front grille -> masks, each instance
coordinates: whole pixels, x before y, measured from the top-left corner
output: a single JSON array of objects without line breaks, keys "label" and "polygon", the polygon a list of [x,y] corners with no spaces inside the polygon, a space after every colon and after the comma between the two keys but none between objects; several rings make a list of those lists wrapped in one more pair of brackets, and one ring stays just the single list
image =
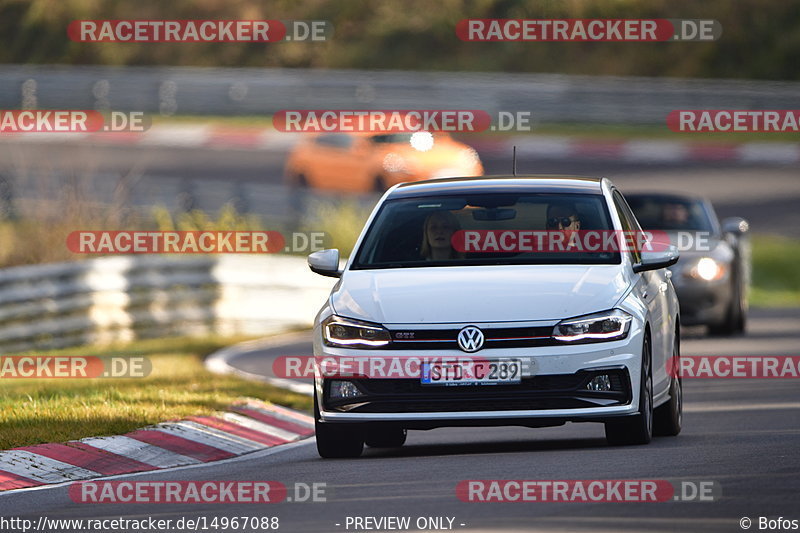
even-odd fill
[{"label": "front grille", "polygon": [[[530,347],[559,345],[551,336],[553,326],[540,326],[538,327],[491,328],[480,328],[485,337],[485,343],[483,349]],[[456,329],[390,330],[392,349],[424,350],[429,349],[458,349],[457,337],[461,328]]]}]

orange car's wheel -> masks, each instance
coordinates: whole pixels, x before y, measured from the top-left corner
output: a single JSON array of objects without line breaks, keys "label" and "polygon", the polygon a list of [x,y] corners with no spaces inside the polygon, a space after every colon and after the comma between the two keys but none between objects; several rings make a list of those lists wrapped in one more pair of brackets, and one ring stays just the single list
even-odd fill
[{"label": "orange car's wheel", "polygon": [[385,178],[381,175],[377,175],[373,181],[373,192],[379,193],[381,194],[385,192],[388,188]]},{"label": "orange car's wheel", "polygon": [[306,188],[309,186],[308,181],[306,177],[303,173],[297,173],[292,175],[289,181],[289,185],[294,188]]}]

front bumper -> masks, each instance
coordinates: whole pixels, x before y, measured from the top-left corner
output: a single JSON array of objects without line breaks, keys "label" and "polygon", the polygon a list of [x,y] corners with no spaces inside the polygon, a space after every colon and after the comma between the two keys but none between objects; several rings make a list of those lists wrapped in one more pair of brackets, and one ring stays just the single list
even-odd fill
[{"label": "front bumper", "polygon": [[[485,349],[475,354],[486,360],[520,359],[523,364],[522,383],[513,385],[423,386],[418,378],[360,378],[350,379],[363,394],[347,398],[330,398],[330,378],[316,377],[315,381],[321,422],[369,422],[396,423],[404,427],[422,429],[445,426],[500,425],[524,425],[533,426],[556,425],[569,421],[598,421],[637,413],[641,362],[642,331],[634,326],[625,339],[600,343],[519,348]],[[327,357],[415,357],[420,358],[463,357],[465,353],[455,350],[386,350],[370,352],[329,347],[315,341],[315,355]],[[591,391],[585,385],[597,374],[607,374],[611,379],[612,391]]]},{"label": "front bumper", "polygon": [[715,325],[725,321],[733,295],[731,281],[728,277],[715,281],[705,281],[676,276],[672,280],[679,301],[682,325],[690,326],[699,325]]}]

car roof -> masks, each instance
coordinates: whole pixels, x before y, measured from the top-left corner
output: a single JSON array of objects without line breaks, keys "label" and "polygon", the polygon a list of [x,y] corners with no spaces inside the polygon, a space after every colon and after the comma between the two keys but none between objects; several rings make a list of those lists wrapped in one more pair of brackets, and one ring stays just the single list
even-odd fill
[{"label": "car roof", "polygon": [[483,194],[494,193],[557,193],[602,194],[602,182],[605,178],[582,177],[577,176],[541,175],[524,175],[520,176],[506,175],[496,175],[494,176],[462,177],[439,178],[401,184],[391,191],[389,195],[391,199],[471,193],[479,193]]},{"label": "car roof", "polygon": [[663,192],[659,191],[649,192],[637,192],[625,193],[624,195],[626,199],[635,198],[650,198],[659,201],[697,201],[704,202],[707,200],[702,196],[686,193]]},{"label": "car roof", "polygon": [[[371,130],[367,131],[335,131],[307,132],[303,133],[305,139],[314,139],[323,136],[343,136],[362,137],[366,138],[370,137],[396,135],[411,135],[416,132],[395,131],[389,130],[385,131],[375,130]],[[436,137],[445,137],[452,138],[451,134],[446,131],[439,132],[435,131],[430,133]]]}]

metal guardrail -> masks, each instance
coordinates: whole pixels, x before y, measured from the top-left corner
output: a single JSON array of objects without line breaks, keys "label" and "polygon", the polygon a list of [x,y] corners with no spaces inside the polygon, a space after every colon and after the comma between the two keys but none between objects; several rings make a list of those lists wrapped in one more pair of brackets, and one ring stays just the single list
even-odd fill
[{"label": "metal guardrail", "polygon": [[47,349],[163,336],[217,334],[227,335],[240,334],[256,335],[293,326],[309,326],[334,282],[311,273],[302,257],[221,255],[192,257],[153,256],[103,257],[80,262],[14,267],[0,271],[0,350],[7,353],[36,349]]},{"label": "metal guardrail", "polygon": [[0,109],[35,107],[53,109],[111,109],[165,114],[240,115],[270,114],[282,109],[480,109],[492,113],[499,111],[531,111],[534,121],[559,122],[595,122],[629,124],[663,124],[667,114],[674,109],[793,109],[800,94],[800,82],[788,82],[531,74],[289,69],[157,67],[125,67],[1,65],[0,70]]}]

